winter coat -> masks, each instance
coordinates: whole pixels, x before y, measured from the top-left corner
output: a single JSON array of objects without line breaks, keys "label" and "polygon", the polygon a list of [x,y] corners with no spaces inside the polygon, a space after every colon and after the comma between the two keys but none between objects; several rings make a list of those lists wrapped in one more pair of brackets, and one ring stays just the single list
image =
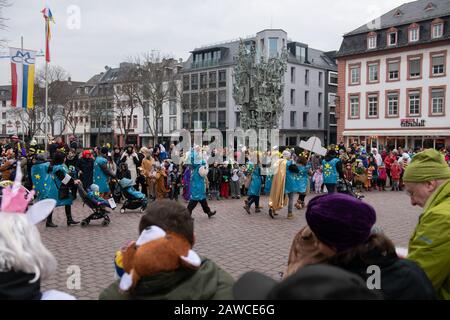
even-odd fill
[{"label": "winter coat", "polygon": [[107,159],[101,156],[98,156],[95,161],[94,164],[94,171],[93,183],[99,186],[99,192],[102,193],[106,193],[110,192],[109,183],[109,176],[113,177],[115,175],[107,169],[107,165],[108,163]]},{"label": "winter coat", "polygon": [[399,180],[401,175],[402,170],[400,165],[391,164],[391,178],[394,180]]},{"label": "winter coat", "polygon": [[193,165],[193,169],[191,174],[190,183],[190,199],[196,201],[200,201],[206,199],[206,191],[205,178],[200,175],[199,171],[201,167],[206,165],[206,163],[203,159],[199,164],[194,163],[194,161],[192,161]]},{"label": "winter coat", "polygon": [[125,162],[127,165],[131,175],[131,179],[133,182],[134,185],[136,183],[137,173],[137,168],[139,165],[139,159],[136,153],[132,153],[131,155],[126,152],[124,152],[121,158],[121,162]]},{"label": "winter coat", "polygon": [[81,181],[85,189],[89,188],[93,183],[94,165],[94,159],[90,158],[80,158],[77,164],[77,169],[79,173],[79,178]]},{"label": "winter coat", "polygon": [[305,166],[301,165],[297,165],[299,172],[297,175],[295,183],[296,183],[296,188],[297,192],[304,193],[306,193],[309,182],[309,170],[312,168],[309,164]]},{"label": "winter coat", "polygon": [[450,300],[450,180],[448,180],[440,186],[428,200],[420,217],[419,222],[409,242],[408,258],[418,263],[424,269],[431,281],[440,299]]},{"label": "winter coat", "polygon": [[37,281],[31,282],[34,279],[35,275],[26,273],[19,271],[2,271],[0,274],[0,300],[76,300],[76,298],[66,293],[55,290],[51,290],[43,292],[41,290],[41,282],[39,278]]},{"label": "winter coat", "polygon": [[368,272],[368,267],[374,265],[380,267],[380,291],[385,300],[433,300],[437,298],[432,285],[425,272],[413,261],[406,259],[399,259],[395,253],[387,254],[376,249],[374,249],[367,254],[370,261],[356,257],[350,262],[343,265],[336,265],[346,270],[357,274],[366,282],[372,283],[369,278],[373,279],[374,273]]},{"label": "winter coat", "polygon": [[259,166],[255,166],[257,167],[252,171],[251,176],[251,181],[248,190],[247,195],[252,196],[260,196],[261,191],[262,179],[261,174],[261,170]]},{"label": "winter coat", "polygon": [[211,166],[209,169],[208,176],[208,180],[210,184],[210,185],[214,185],[217,186],[220,184],[221,180],[221,170],[217,167]]},{"label": "winter coat", "polygon": [[324,179],[324,183],[327,184],[337,184],[338,176],[338,172],[337,167],[338,163],[340,163],[339,159],[335,158],[334,158],[329,161],[323,160],[322,162]]},{"label": "winter coat", "polygon": [[[56,187],[55,188],[51,187],[50,191],[49,198],[56,200],[57,204],[56,205],[57,207],[62,206],[71,206],[73,202],[72,197],[69,192],[69,196],[65,199],[60,199],[59,189],[64,188],[62,180],[63,181],[69,173],[68,167],[64,164],[60,164],[62,165],[57,165],[53,166],[52,171],[51,171],[53,183]],[[70,188],[72,187],[74,182],[72,178],[64,184]]]},{"label": "winter coat", "polygon": [[50,163],[41,161],[34,164],[31,169],[31,177],[32,181],[36,194],[37,200],[43,200],[49,198],[49,192],[52,186],[53,182],[51,174],[49,173],[49,169]]},{"label": "winter coat", "polygon": [[198,300],[232,300],[233,296],[232,289],[234,281],[230,275],[219,267],[212,261],[202,257],[202,264],[198,270],[194,270],[180,269],[173,272],[161,273],[142,278],[133,291],[129,293],[122,293],[119,289],[119,281],[114,282],[107,288],[102,291],[99,297],[100,300]]}]

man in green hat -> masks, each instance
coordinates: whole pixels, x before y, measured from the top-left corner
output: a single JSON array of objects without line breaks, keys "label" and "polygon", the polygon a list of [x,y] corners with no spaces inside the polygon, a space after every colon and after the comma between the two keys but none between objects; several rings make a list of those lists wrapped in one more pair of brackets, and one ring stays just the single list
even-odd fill
[{"label": "man in green hat", "polygon": [[410,197],[412,205],[417,205],[424,209],[414,233],[411,238],[409,243],[408,258],[415,261],[424,269],[431,281],[439,297],[442,299],[450,300],[450,168],[440,153],[433,149],[429,149],[414,156],[406,170],[403,178],[406,190]]}]

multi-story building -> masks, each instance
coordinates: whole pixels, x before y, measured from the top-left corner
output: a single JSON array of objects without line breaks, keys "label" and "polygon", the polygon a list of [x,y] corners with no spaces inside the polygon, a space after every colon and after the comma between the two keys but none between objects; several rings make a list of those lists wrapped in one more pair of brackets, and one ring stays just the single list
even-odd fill
[{"label": "multi-story building", "polygon": [[450,51],[450,4],[448,0],[420,0],[405,4],[384,14],[380,18],[345,35],[338,56],[339,83],[338,92],[339,111],[338,128],[338,139],[348,143],[364,141],[368,146],[392,149],[400,147],[409,148],[440,148],[450,145],[450,117],[448,98],[450,94],[450,76],[447,69]]},{"label": "multi-story building", "polygon": [[[330,77],[332,82],[337,80],[335,76],[337,67],[332,57],[324,52],[309,47],[305,44],[289,40],[285,31],[277,29],[259,31],[256,35],[242,40],[247,44],[256,46],[257,60],[262,56],[269,57],[280,55],[283,49],[288,52],[288,64],[283,86],[283,97],[284,111],[279,120],[280,138],[280,145],[298,145],[301,140],[305,140],[311,136],[319,136],[325,143],[328,136],[326,126],[327,120],[328,94],[327,89]],[[240,111],[233,98],[233,71],[238,53],[240,40],[237,40],[194,49],[183,67],[182,128],[193,130],[200,122],[202,129],[217,128],[223,132],[240,127]]]},{"label": "multi-story building", "polygon": [[[162,113],[158,120],[158,137],[154,137],[156,132],[155,126],[153,102],[151,98],[144,96],[140,84],[136,82],[136,89],[130,87],[136,79],[129,78],[129,68],[135,67],[129,63],[121,63],[119,68],[105,67],[106,71],[92,77],[88,82],[79,86],[72,97],[70,104],[74,119],[71,123],[75,123],[74,127],[68,126],[65,134],[71,134],[75,129],[75,134],[83,140],[85,146],[102,145],[106,143],[112,143],[122,146],[130,144],[139,145],[153,145],[156,139],[163,140],[169,140],[172,132],[181,128],[181,103],[180,99],[181,81],[177,80],[172,82],[175,88],[170,98],[167,93],[169,81],[161,80],[161,90],[164,91],[162,101]],[[172,58],[165,66],[165,72],[171,72],[178,74],[182,64]]]}]

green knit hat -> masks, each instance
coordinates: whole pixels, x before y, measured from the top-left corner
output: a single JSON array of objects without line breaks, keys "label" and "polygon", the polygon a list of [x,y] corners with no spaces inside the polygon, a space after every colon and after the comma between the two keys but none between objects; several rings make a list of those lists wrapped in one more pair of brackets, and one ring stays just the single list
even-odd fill
[{"label": "green knit hat", "polygon": [[445,161],[443,155],[434,149],[429,149],[415,155],[405,171],[403,178],[404,182],[424,182],[428,181],[446,179],[450,179],[450,169],[449,165]]}]

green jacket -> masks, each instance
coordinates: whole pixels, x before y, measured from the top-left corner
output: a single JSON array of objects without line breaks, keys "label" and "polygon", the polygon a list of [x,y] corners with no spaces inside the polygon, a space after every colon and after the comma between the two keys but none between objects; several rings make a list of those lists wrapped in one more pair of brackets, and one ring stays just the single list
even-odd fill
[{"label": "green jacket", "polygon": [[162,273],[141,279],[135,289],[130,293],[124,293],[119,290],[119,281],[114,282],[107,288],[102,291],[99,297],[100,300],[127,300],[131,299],[136,300],[233,300],[232,288],[234,283],[233,278],[209,259],[202,258],[202,264],[199,269],[195,271],[182,269],[168,273]]},{"label": "green jacket", "polygon": [[450,180],[439,187],[427,202],[414,233],[411,238],[409,244],[409,251],[408,258],[417,262],[425,271],[432,283],[440,299],[450,300]]}]

